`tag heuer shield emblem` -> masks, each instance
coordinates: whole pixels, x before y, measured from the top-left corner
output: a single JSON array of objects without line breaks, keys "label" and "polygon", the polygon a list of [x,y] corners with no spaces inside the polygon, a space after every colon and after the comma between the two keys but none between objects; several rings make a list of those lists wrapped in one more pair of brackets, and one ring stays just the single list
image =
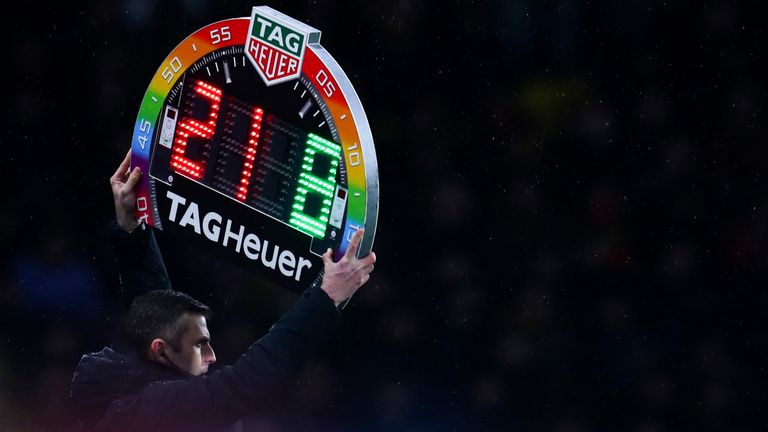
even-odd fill
[{"label": "tag heuer shield emblem", "polygon": [[267,86],[299,78],[300,74],[306,45],[310,43],[318,43],[320,38],[320,32],[313,28],[291,18],[266,6],[253,7],[249,30],[245,45],[245,54],[254,66]]}]

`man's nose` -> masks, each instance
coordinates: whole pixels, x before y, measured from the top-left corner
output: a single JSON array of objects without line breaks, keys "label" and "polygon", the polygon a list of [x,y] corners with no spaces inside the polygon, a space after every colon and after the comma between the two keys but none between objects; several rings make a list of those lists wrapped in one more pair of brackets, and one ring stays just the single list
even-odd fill
[{"label": "man's nose", "polygon": [[216,358],[214,350],[211,348],[209,348],[207,355],[205,360],[207,364],[212,364],[216,362]]}]

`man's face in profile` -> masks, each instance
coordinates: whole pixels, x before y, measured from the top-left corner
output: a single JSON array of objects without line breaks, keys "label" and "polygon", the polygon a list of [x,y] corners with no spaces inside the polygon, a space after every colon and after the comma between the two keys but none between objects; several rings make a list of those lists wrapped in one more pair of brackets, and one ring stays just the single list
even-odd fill
[{"label": "man's face in profile", "polygon": [[207,327],[206,319],[203,315],[186,313],[179,318],[180,328],[185,329],[181,341],[181,350],[177,352],[171,349],[165,351],[165,355],[179,368],[194,376],[198,376],[206,373],[210,364],[214,363],[216,360],[215,354],[210,344],[210,334]]}]

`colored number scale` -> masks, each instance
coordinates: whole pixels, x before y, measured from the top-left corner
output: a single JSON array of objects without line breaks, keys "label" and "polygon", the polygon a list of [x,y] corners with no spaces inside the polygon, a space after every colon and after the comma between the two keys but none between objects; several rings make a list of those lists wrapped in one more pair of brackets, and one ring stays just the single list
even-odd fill
[{"label": "colored number scale", "polygon": [[323,267],[321,255],[330,247],[337,258],[344,254],[356,229],[366,228],[358,256],[366,256],[372,248],[377,221],[379,192],[376,156],[368,121],[357,94],[341,68],[320,44],[320,32],[267,6],[254,7],[250,18],[234,18],[210,24],[187,37],[168,55],[155,74],[142,101],[133,134],[131,162],[145,173],[137,186],[137,217],[145,223],[194,242],[245,266],[278,285],[297,291],[305,288]]}]

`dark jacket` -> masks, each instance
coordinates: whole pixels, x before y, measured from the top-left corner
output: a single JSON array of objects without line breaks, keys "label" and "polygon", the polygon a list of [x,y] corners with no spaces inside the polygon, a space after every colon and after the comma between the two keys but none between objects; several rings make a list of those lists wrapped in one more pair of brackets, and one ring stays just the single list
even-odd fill
[{"label": "dark jacket", "polygon": [[[83,356],[75,372],[71,395],[75,413],[85,430],[106,431],[206,431],[230,428],[262,402],[268,400],[285,384],[290,373],[296,371],[309,355],[330,338],[338,328],[341,316],[332,301],[319,287],[319,282],[315,282],[300,297],[290,310],[234,364],[200,377],[189,377],[139,356],[132,347],[118,341],[98,352]],[[150,230],[122,233],[113,233],[123,289],[128,291],[169,288],[168,278],[153,235]]]}]

